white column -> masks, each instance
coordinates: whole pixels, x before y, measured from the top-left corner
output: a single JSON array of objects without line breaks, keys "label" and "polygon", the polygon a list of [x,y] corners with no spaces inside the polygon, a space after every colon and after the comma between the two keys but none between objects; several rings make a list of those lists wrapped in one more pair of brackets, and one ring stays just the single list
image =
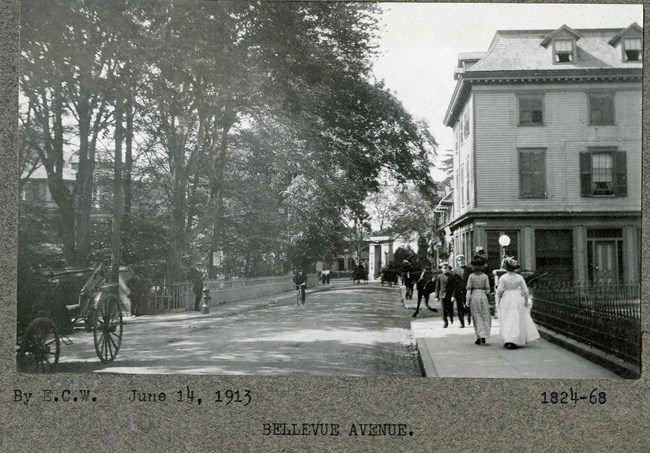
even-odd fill
[{"label": "white column", "polygon": [[367,270],[368,274],[368,278],[369,280],[373,280],[374,279],[375,269],[375,252],[376,244],[371,244],[368,246],[369,250],[368,268]]}]

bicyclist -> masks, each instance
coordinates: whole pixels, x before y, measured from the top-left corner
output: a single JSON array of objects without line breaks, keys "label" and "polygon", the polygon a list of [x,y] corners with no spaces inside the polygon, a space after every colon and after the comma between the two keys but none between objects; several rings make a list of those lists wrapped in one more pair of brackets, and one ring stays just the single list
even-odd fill
[{"label": "bicyclist", "polygon": [[293,278],[293,282],[297,290],[301,290],[301,298],[304,303],[305,297],[305,291],[307,280],[307,276],[302,267],[299,267],[297,271],[294,274]]}]

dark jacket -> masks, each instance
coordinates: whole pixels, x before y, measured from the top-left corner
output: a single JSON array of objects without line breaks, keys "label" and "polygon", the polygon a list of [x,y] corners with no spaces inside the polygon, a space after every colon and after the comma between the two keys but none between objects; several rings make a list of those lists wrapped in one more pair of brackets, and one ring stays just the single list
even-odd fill
[{"label": "dark jacket", "polygon": [[466,266],[462,266],[456,268],[453,273],[456,280],[453,294],[456,299],[464,300],[467,292],[466,288],[468,276],[469,276],[471,272]]},{"label": "dark jacket", "polygon": [[449,270],[438,276],[436,283],[436,297],[440,300],[445,299],[449,299],[453,294],[455,287],[455,278],[453,273]]},{"label": "dark jacket", "polygon": [[414,278],[417,280],[417,290],[422,293],[429,294],[434,292],[435,288],[434,273],[428,269],[418,272]]},{"label": "dark jacket", "polygon": [[307,276],[304,271],[300,273],[295,273],[293,279],[294,284],[298,286],[302,284],[307,282]]}]

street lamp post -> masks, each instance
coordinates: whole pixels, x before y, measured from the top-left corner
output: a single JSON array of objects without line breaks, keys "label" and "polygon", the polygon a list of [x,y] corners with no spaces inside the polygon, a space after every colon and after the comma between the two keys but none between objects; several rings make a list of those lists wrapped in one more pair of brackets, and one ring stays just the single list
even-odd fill
[{"label": "street lamp post", "polygon": [[506,248],[510,243],[511,241],[508,235],[504,234],[499,237],[498,241],[502,248],[501,258],[503,263],[503,259],[505,259],[506,255]]}]

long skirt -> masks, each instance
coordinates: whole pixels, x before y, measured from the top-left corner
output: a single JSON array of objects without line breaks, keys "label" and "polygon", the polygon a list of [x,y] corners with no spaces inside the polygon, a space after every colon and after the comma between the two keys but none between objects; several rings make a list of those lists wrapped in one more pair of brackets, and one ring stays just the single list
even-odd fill
[{"label": "long skirt", "polygon": [[474,291],[469,297],[469,303],[475,331],[477,338],[487,338],[490,336],[491,326],[491,319],[488,299],[484,291]]},{"label": "long skirt", "polygon": [[519,290],[505,290],[499,302],[499,312],[500,330],[499,335],[505,343],[513,343],[517,345],[523,345],[541,337],[528,311],[524,305],[524,300]]}]

